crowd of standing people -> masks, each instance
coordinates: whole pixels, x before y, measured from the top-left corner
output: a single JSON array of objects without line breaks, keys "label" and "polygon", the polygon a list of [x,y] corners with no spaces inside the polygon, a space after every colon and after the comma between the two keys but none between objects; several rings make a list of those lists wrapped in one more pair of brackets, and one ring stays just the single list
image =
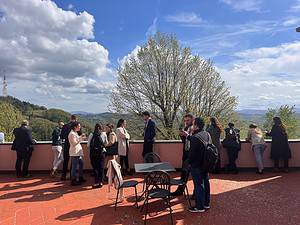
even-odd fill
[{"label": "crowd of standing people", "polygon": [[[186,184],[191,174],[194,185],[194,190],[193,197],[196,201],[196,205],[188,210],[194,212],[203,212],[210,208],[210,193],[209,172],[216,173],[224,172],[236,174],[239,172],[236,162],[241,149],[240,130],[236,128],[233,123],[229,123],[225,130],[216,117],[211,117],[207,126],[205,126],[205,122],[201,117],[195,118],[190,114],[186,114],[183,119],[184,123],[184,127],[178,132],[183,144],[181,178],[182,184]],[[116,159],[121,166],[123,175],[131,175],[129,164],[130,136],[126,128],[126,120],[120,119],[117,124],[116,131],[114,131],[114,124],[109,124],[103,125],[99,123],[96,124],[93,132],[87,136],[82,132],[80,123],[75,115],[72,115],[68,124],[59,122],[57,127],[53,130],[52,137],[52,148],[54,157],[52,170],[50,175],[55,178],[58,174],[58,168],[63,164],[61,179],[63,181],[67,180],[67,176],[69,169],[69,161],[71,161],[70,175],[71,185],[80,185],[87,181],[83,177],[84,159],[84,151],[81,143],[86,140],[89,152],[90,162],[92,166],[95,181],[92,188],[102,188],[105,177],[104,172],[107,161],[111,159]],[[288,163],[291,156],[291,151],[289,147],[288,138],[285,126],[279,117],[274,117],[272,130],[263,132],[256,124],[250,124],[246,141],[251,143],[253,152],[256,160],[258,174],[263,174],[264,170],[263,155],[266,148],[266,144],[264,139],[264,135],[272,137],[271,153],[271,157],[274,161],[274,171],[279,172],[280,162],[283,162],[283,171],[288,172]],[[13,133],[15,138],[11,149],[17,152],[16,169],[16,173],[18,177],[29,177],[28,168],[33,149],[33,145],[37,142],[32,138],[28,121],[24,120],[19,128],[14,129]],[[156,126],[148,111],[142,113],[143,119],[145,124],[144,129],[144,141],[142,155],[143,158],[149,153],[153,152],[153,145],[155,141],[156,131]],[[205,160],[205,156],[209,145],[216,149],[217,157],[212,171],[204,170]],[[225,168],[221,168],[221,152],[222,148],[226,149],[228,159],[228,163]],[[184,185],[179,185],[176,191],[170,193],[174,196],[182,195],[184,191]],[[225,138],[221,141],[222,135]]]}]

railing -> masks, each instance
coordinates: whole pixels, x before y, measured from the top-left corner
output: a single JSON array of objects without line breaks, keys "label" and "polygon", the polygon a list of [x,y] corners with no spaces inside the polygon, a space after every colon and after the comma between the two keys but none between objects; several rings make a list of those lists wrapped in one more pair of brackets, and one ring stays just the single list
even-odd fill
[{"label": "railing", "polygon": [[[180,168],[181,164],[182,150],[183,146],[180,140],[157,140],[154,145],[154,151],[160,155],[162,161],[168,161],[176,168]],[[38,142],[38,144],[34,146],[34,150],[29,169],[41,171],[49,170],[52,166],[53,155],[51,146],[51,142]],[[11,151],[11,143],[0,144],[0,171],[12,171],[14,170],[16,155],[14,151]],[[242,142],[242,147],[237,162],[238,166],[242,168],[256,168],[255,158],[250,143]],[[135,163],[143,161],[142,156],[143,141],[137,140],[130,141],[129,159],[131,168]],[[289,141],[292,154],[292,158],[290,161],[290,167],[300,167],[300,140],[291,140]],[[268,146],[264,154],[264,163],[266,167],[272,167],[273,163],[270,157],[270,141],[266,140]],[[87,150],[86,143],[82,143],[84,150],[85,169],[90,169],[89,155]],[[227,163],[227,155],[225,149],[222,149],[221,154],[221,162],[223,166]]]}]

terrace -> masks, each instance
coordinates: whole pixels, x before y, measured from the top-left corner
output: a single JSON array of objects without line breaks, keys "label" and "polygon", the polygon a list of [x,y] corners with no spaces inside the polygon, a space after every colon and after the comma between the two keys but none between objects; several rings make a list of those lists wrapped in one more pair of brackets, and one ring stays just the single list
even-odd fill
[{"label": "terrace", "polygon": [[[143,224],[144,215],[134,205],[134,191],[129,189],[125,191],[126,200],[118,205],[117,212],[113,209],[116,191],[108,192],[107,185],[100,189],[92,189],[93,178],[86,175],[88,181],[85,185],[77,187],[71,187],[68,182],[61,182],[57,179],[53,179],[44,173],[51,165],[52,155],[50,143],[41,143],[36,146],[32,159],[31,169],[34,173],[32,179],[16,179],[12,173],[14,161],[14,152],[9,150],[10,144],[0,145],[0,169],[2,173],[0,177],[0,225],[59,224],[76,224],[81,225],[90,224],[94,225],[103,224]],[[211,176],[212,201],[210,210],[202,214],[192,214],[187,212],[188,202],[182,197],[172,199],[171,204],[173,209],[174,224],[215,224],[239,224],[243,225],[262,224],[286,224],[293,225],[299,224],[300,218],[299,212],[300,206],[299,198],[300,172],[293,168],[289,174],[275,173],[268,171],[262,176],[256,175],[251,168],[255,168],[255,162],[249,144],[243,143],[238,163],[240,167],[247,168],[238,175],[219,174]],[[176,168],[180,167],[181,145],[178,141],[161,141],[155,144],[155,151],[161,155],[163,161],[169,161]],[[169,213],[164,207],[162,202],[158,201],[150,203],[147,224],[170,224]],[[299,167],[300,161],[299,152],[300,142],[295,140],[290,143],[293,152],[292,167]],[[133,142],[131,154],[131,165],[140,161],[141,142]],[[135,174],[134,176],[125,178],[133,178],[139,180],[138,191],[142,190],[143,177]],[[268,168],[272,165],[268,158],[270,153],[268,148],[264,158]],[[188,185],[190,193],[194,188],[190,180]],[[171,177],[179,177],[179,172],[173,172]],[[86,169],[89,169],[88,157],[86,156]],[[226,157],[223,153],[222,159],[224,165],[226,162]],[[45,160],[37,160],[42,158]]]}]

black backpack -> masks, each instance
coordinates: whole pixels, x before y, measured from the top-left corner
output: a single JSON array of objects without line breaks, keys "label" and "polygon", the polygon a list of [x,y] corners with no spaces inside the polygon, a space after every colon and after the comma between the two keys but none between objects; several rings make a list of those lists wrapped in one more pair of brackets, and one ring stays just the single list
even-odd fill
[{"label": "black backpack", "polygon": [[93,136],[90,143],[90,154],[93,156],[98,156],[102,154],[103,154],[103,152],[104,144],[102,139],[100,135],[101,134],[93,134]]},{"label": "black backpack", "polygon": [[211,138],[208,132],[209,141],[208,142],[204,140],[204,138],[198,133],[199,134],[194,136],[197,138],[204,144],[205,148],[203,161],[201,170],[202,169],[204,171],[211,172],[214,170],[218,160],[219,154],[218,155],[218,150],[216,146],[212,144]]}]

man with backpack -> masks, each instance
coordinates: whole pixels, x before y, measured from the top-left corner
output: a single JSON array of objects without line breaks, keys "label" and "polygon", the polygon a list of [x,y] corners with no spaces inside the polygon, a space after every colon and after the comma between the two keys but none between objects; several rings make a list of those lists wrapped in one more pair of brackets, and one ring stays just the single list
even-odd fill
[{"label": "man with backpack", "polygon": [[189,208],[189,211],[193,213],[201,213],[210,208],[210,191],[209,172],[213,170],[215,166],[218,159],[218,153],[216,148],[213,144],[209,133],[204,130],[205,123],[202,118],[199,117],[194,119],[193,126],[193,135],[190,135],[186,132],[187,139],[190,141],[190,147],[189,160],[190,170],[194,184],[196,206]]},{"label": "man with backpack", "polygon": [[87,146],[88,146],[90,153],[90,159],[93,170],[95,181],[94,185],[91,187],[96,188],[101,188],[103,185],[104,173],[105,151],[105,145],[108,143],[107,138],[106,132],[104,130],[102,125],[98,123],[95,126],[94,132],[89,135],[88,142]]}]

